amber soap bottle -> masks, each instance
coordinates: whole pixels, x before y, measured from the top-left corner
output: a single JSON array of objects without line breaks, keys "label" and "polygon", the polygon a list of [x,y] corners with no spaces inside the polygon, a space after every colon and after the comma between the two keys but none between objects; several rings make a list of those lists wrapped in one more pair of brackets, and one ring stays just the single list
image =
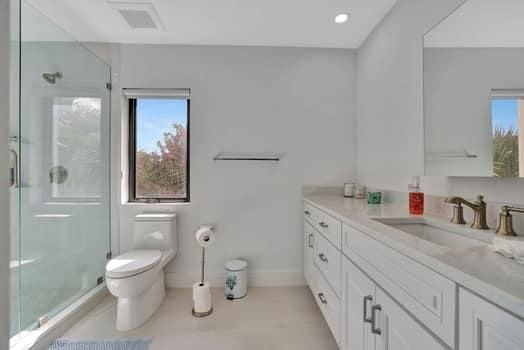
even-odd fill
[{"label": "amber soap bottle", "polygon": [[424,212],[424,194],[421,190],[420,185],[420,180],[419,176],[414,176],[412,182],[408,187],[409,195],[409,210],[410,214],[417,215],[422,215]]}]

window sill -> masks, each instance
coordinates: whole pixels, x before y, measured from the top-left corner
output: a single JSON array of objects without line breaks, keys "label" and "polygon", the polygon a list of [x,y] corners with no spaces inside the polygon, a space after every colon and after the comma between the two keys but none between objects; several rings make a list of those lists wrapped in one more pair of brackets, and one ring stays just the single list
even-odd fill
[{"label": "window sill", "polygon": [[156,203],[136,202],[125,202],[120,204],[122,205],[120,206],[139,207],[164,207],[183,206],[187,206],[191,204],[191,202],[162,202]]}]

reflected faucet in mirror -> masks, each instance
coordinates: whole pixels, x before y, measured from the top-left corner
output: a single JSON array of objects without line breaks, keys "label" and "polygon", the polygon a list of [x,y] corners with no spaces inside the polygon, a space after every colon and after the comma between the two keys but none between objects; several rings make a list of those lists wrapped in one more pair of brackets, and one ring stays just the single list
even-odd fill
[{"label": "reflected faucet in mirror", "polygon": [[453,216],[451,220],[451,223],[463,225],[466,224],[463,214],[463,209],[462,205],[465,205],[471,208],[474,212],[474,219],[471,227],[475,229],[484,230],[489,230],[489,226],[487,225],[486,202],[483,200],[484,196],[478,194],[477,199],[474,203],[468,201],[461,197],[456,196],[454,197],[450,197],[445,200],[446,203],[454,204]]}]

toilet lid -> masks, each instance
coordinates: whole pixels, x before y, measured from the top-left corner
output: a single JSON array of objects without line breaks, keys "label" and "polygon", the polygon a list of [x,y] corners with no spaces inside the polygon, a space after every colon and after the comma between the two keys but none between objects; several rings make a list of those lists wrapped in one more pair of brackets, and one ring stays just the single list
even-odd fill
[{"label": "toilet lid", "polygon": [[108,262],[106,266],[106,275],[110,277],[117,278],[129,277],[146,271],[157,265],[160,261],[162,254],[160,250],[134,250],[115,257]]}]

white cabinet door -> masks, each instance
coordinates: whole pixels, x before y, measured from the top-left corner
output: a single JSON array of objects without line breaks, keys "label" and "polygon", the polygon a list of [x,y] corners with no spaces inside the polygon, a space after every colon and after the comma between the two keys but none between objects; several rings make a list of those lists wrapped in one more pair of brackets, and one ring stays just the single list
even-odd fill
[{"label": "white cabinet door", "polygon": [[495,306],[473,294],[461,288],[459,294],[459,350],[520,350],[524,349],[524,322],[509,314],[503,310]]},{"label": "white cabinet door", "polygon": [[375,284],[359,269],[348,259],[344,257],[342,259],[342,282],[341,295],[342,299],[341,322],[341,343],[340,345],[342,350],[375,350],[375,338],[371,331],[370,315],[370,310],[375,300]]},{"label": "white cabinet door", "polygon": [[313,289],[313,288],[316,283],[316,277],[315,270],[316,268],[314,264],[315,259],[314,254],[314,245],[315,247],[314,239],[314,229],[308,222],[304,222],[304,276],[308,285]]},{"label": "white cabinet door", "polygon": [[374,315],[375,320],[372,326],[372,332],[377,335],[376,340],[376,350],[443,350],[447,348],[439,342],[405,311],[378,286],[376,289],[376,302],[372,309],[372,316]]}]

